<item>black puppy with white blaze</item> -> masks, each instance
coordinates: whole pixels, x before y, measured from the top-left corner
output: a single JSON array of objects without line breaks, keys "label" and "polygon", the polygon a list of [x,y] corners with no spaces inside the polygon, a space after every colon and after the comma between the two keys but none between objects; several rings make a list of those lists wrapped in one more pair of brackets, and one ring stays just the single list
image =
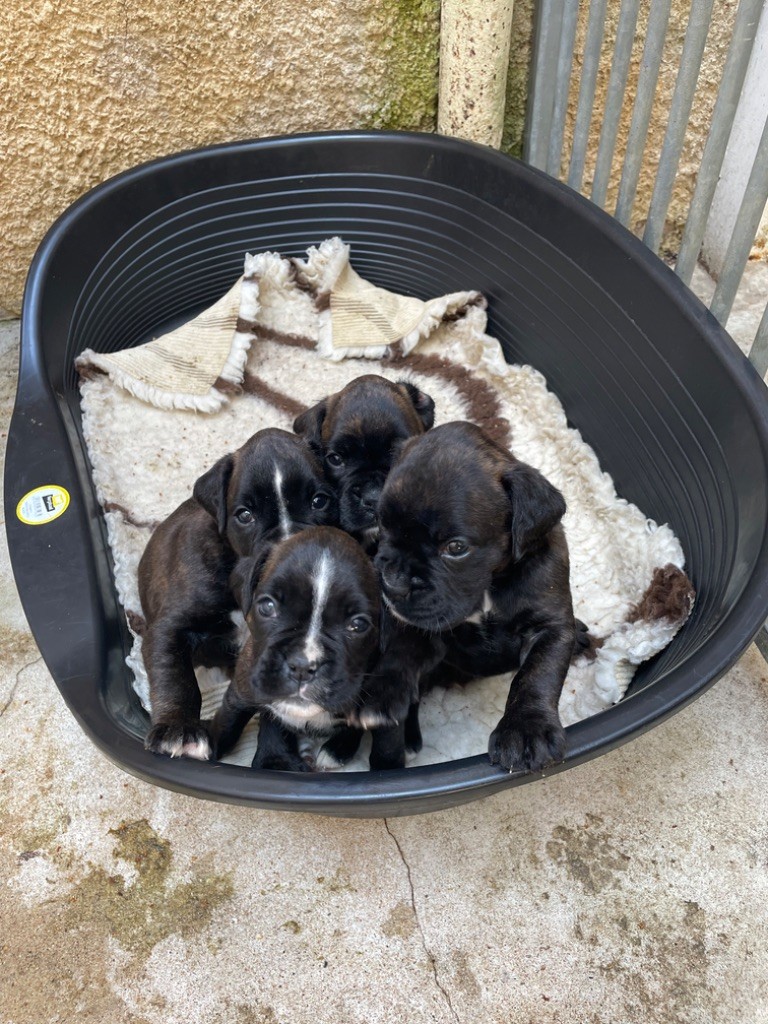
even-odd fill
[{"label": "black puppy with white blaze", "polygon": [[275,546],[261,568],[255,559],[240,562],[233,577],[250,633],[238,660],[233,680],[211,725],[216,758],[224,756],[233,747],[251,716],[260,713],[259,741],[252,767],[275,770],[310,771],[300,752],[300,737],[312,736],[326,739],[315,764],[320,768],[337,767],[355,754],[362,732],[346,725],[346,718],[358,700],[362,684],[378,653],[380,605],[378,579],[370,561],[355,540],[338,529],[324,527],[305,531]]},{"label": "black puppy with white blaze", "polygon": [[306,439],[313,451],[324,461],[326,474],[338,493],[341,527],[365,545],[373,546],[378,532],[376,509],[382,487],[402,443],[432,427],[434,420],[434,401],[410,382],[400,381],[394,384],[382,376],[370,374],[357,377],[337,393],[330,395],[296,418],[293,431]]},{"label": "black puppy with white blaze", "polygon": [[230,575],[239,557],[267,551],[270,545],[308,526],[337,523],[337,498],[324,479],[321,464],[299,437],[271,427],[255,434],[238,450],[224,456],[194,484],[193,497],[182,503],[154,532],[141,559],[138,571],[139,594],[145,621],[142,650],[150,687],[151,727],[144,742],[147,749],[159,754],[207,759],[211,752],[207,730],[200,720],[201,697],[194,671],[195,666],[234,668],[239,648],[237,629],[231,615],[238,610],[230,585]]},{"label": "black puppy with white blaze", "polygon": [[[382,491],[378,510],[381,528],[376,564],[380,572],[386,606],[403,625],[398,650],[388,652],[389,672],[378,672],[366,687],[374,696],[359,718],[368,725],[377,720],[376,709],[388,704],[390,717],[403,720],[410,699],[417,699],[412,680],[419,678],[421,686],[445,679],[462,681],[494,675],[517,668],[504,714],[489,739],[490,760],[509,771],[537,771],[565,755],[565,733],[558,715],[558,702],[577,636],[570,589],[568,548],[560,521],[566,509],[562,495],[537,470],[521,462],[472,424],[454,421],[406,444]],[[414,665],[407,634],[410,627],[419,632],[422,646]],[[423,643],[432,637],[428,659],[423,653]],[[402,678],[410,680],[410,693],[403,693]]]}]

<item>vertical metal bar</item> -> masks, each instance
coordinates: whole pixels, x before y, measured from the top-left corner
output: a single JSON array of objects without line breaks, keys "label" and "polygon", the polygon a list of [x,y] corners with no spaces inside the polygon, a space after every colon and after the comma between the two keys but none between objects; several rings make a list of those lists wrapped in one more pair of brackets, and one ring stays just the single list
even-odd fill
[{"label": "vertical metal bar", "polygon": [[551,175],[559,177],[561,168],[561,160],[565,122],[566,117],[575,38],[580,0],[566,0],[557,63],[555,98],[549,140],[546,171]]},{"label": "vertical metal bar", "polygon": [[615,216],[625,227],[629,225],[637,188],[654,97],[656,90],[670,8],[671,0],[652,0],[633,114],[626,149],[626,156],[621,178]]},{"label": "vertical metal bar", "polygon": [[764,312],[749,354],[750,360],[761,377],[765,377],[766,372],[768,372],[768,305],[767,304]]},{"label": "vertical metal bar", "polygon": [[593,0],[590,6],[579,90],[578,101],[568,178],[568,185],[577,190],[581,190],[591,120],[594,103],[595,89],[605,24],[606,0]]},{"label": "vertical metal bar", "polygon": [[529,104],[530,113],[525,135],[524,158],[529,164],[544,169],[546,165],[549,139],[554,102],[556,82],[552,69],[555,64],[559,47],[565,0],[538,0],[533,60],[534,73]]},{"label": "vertical metal bar", "polygon": [[763,0],[741,0],[734,23],[733,33],[712,117],[710,130],[705,146],[685,227],[680,251],[675,268],[677,274],[686,284],[690,284],[703,240],[709,213],[719,177],[752,50]]},{"label": "vertical metal bar", "polygon": [[613,58],[609,80],[591,195],[592,202],[604,207],[609,182],[629,68],[633,43],[635,35],[639,4],[639,0],[622,0],[619,17]]},{"label": "vertical metal bar", "polygon": [[669,120],[662,148],[643,239],[644,243],[654,252],[658,251],[690,113],[695,89],[699,74],[703,52],[710,24],[714,0],[692,0],[691,12],[681,56],[680,65],[671,103]]},{"label": "vertical metal bar", "polygon": [[715,290],[710,309],[714,316],[724,325],[728,318],[759,224],[768,196],[768,118],[765,124],[742,202],[739,210],[725,257],[723,270]]}]

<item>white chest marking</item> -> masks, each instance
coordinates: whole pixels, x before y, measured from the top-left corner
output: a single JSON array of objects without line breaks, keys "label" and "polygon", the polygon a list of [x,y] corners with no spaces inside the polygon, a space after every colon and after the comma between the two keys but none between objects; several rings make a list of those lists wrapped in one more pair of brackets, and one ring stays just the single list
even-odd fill
[{"label": "white chest marking", "polygon": [[284,540],[292,534],[292,524],[282,492],[283,477],[279,468],[275,465],[275,470],[274,483],[280,524]]},{"label": "white chest marking", "polygon": [[312,575],[313,603],[311,618],[304,644],[304,654],[309,662],[318,662],[322,659],[323,649],[320,640],[323,612],[326,604],[333,575],[333,568],[330,553],[324,551],[316,564]]},{"label": "white chest marking", "polygon": [[476,624],[481,624],[486,617],[495,611],[492,600],[488,591],[484,591],[482,607],[466,619],[465,622]]},{"label": "white chest marking", "polygon": [[274,702],[271,706],[272,711],[288,726],[299,732],[307,731],[321,733],[329,731],[336,722],[335,717],[314,702],[299,702],[288,699]]}]

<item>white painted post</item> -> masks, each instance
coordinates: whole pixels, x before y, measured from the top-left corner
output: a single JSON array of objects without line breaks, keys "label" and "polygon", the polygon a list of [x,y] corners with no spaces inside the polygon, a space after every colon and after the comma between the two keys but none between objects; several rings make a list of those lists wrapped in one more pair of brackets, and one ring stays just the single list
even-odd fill
[{"label": "white painted post", "polygon": [[[742,92],[725,156],[719,182],[715,192],[702,246],[703,260],[714,277],[718,278],[723,271],[725,257],[768,114],[768,3],[763,8]],[[768,217],[764,212],[761,224],[761,231],[768,228]]]},{"label": "white painted post", "polygon": [[499,148],[502,137],[513,6],[513,0],[442,0],[441,26],[438,129],[440,133],[474,141]]}]

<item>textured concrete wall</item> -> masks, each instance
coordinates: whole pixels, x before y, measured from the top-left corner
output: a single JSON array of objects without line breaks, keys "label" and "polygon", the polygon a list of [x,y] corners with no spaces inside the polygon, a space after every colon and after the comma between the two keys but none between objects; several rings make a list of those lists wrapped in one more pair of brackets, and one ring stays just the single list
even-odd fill
[{"label": "textured concrete wall", "polygon": [[[662,248],[665,253],[676,253],[693,190],[732,30],[737,0],[716,0],[682,155],[670,205]],[[690,8],[690,0],[672,0],[669,26],[632,220],[632,229],[641,234],[645,223],[665,131]],[[508,102],[503,149],[516,155],[521,155],[531,54],[533,0],[516,0],[507,92]],[[610,213],[614,211],[641,61],[651,0],[641,0],[639,17],[606,206]],[[583,187],[585,195],[590,194],[621,0],[608,0],[605,33],[598,76]],[[564,152],[570,154],[582,64],[589,3],[580,4],[579,17],[569,95]],[[563,176],[567,175],[567,160],[562,165]]]},{"label": "textured concrete wall", "polygon": [[54,218],[87,189],[114,174],[153,157],[204,144],[288,132],[344,128],[435,128],[440,0],[211,0],[171,4],[161,0],[104,0],[96,5],[77,0],[8,0],[0,12],[0,300],[0,307],[18,311],[24,278],[36,245]]},{"label": "textured concrete wall", "polygon": [[506,107],[502,145],[503,151],[522,158],[524,133],[533,45],[534,13],[534,0],[515,0],[513,11],[509,63],[506,91]]}]

